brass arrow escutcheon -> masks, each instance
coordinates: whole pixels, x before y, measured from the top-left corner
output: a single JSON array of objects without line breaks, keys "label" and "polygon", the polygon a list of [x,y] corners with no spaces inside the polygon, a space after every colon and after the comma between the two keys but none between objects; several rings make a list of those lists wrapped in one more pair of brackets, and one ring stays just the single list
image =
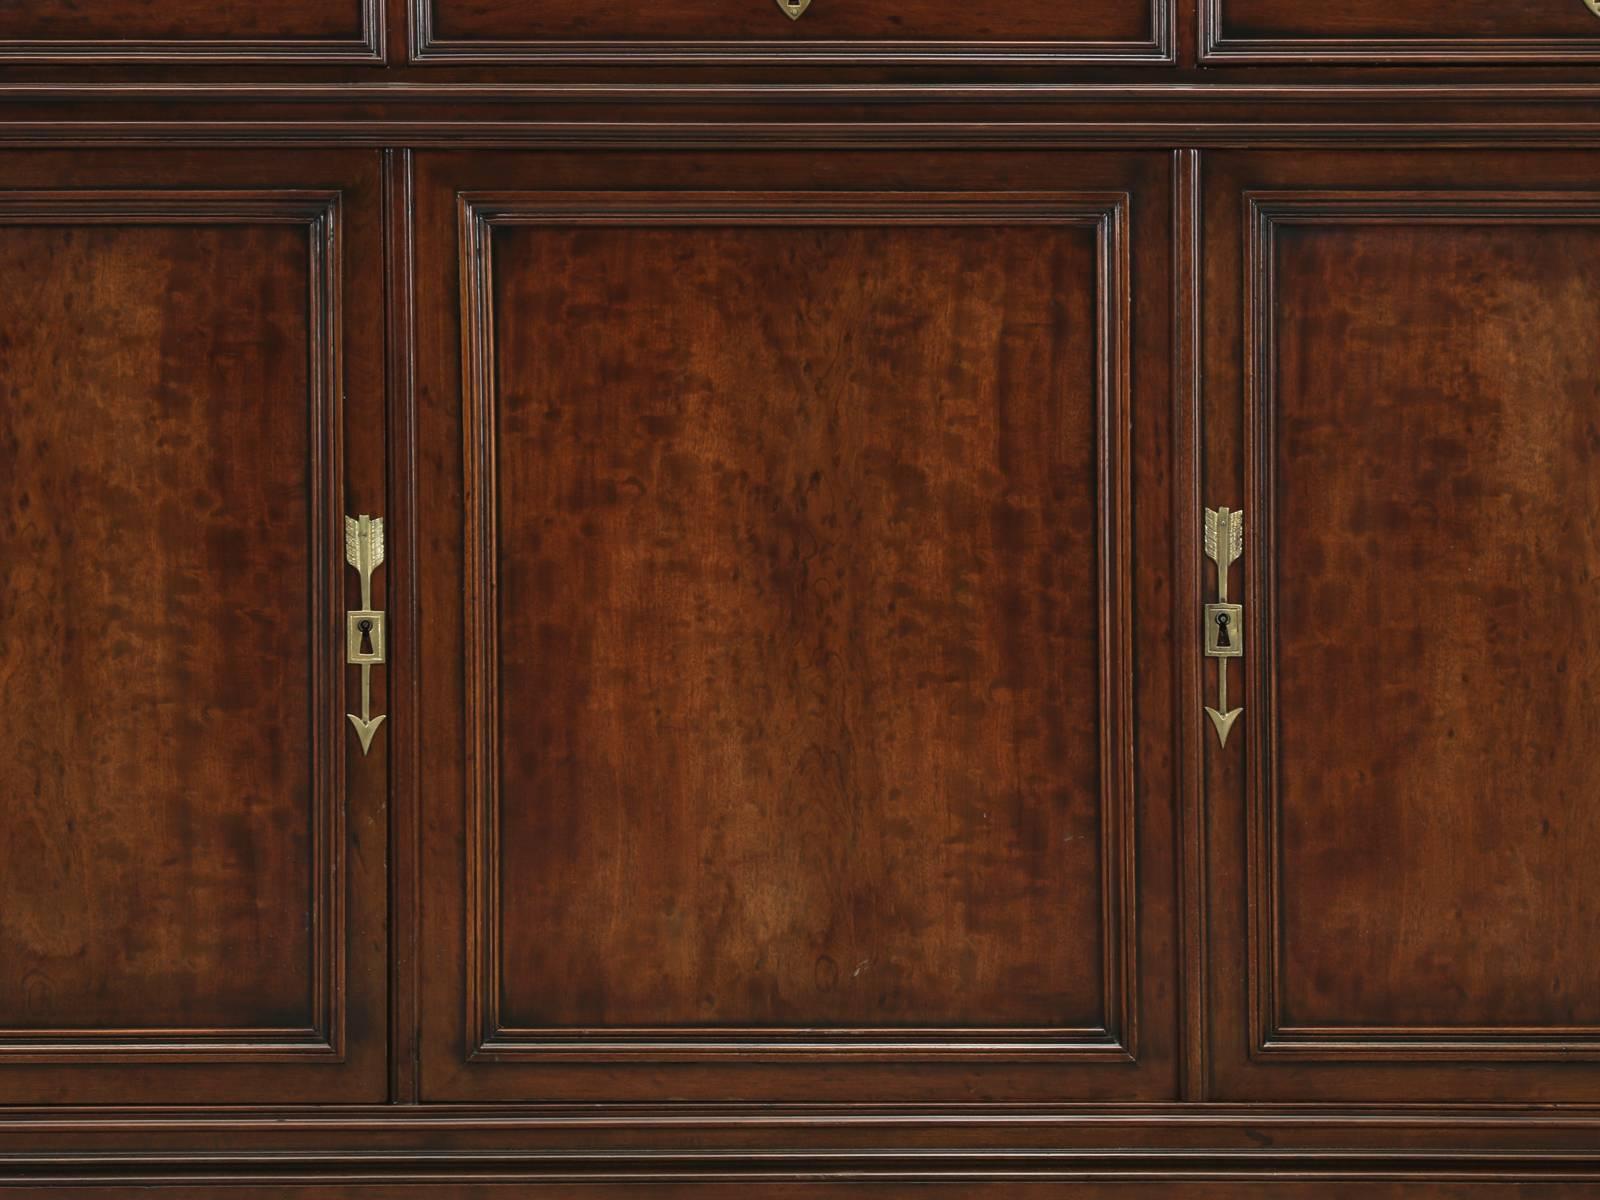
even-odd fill
[{"label": "brass arrow escutcheon", "polygon": [[1219,744],[1225,746],[1233,725],[1242,712],[1242,708],[1228,709],[1228,659],[1243,656],[1243,607],[1228,602],[1228,577],[1231,564],[1240,558],[1243,548],[1243,512],[1224,507],[1204,510],[1204,536],[1205,552],[1217,566],[1217,602],[1204,606],[1204,655],[1218,660],[1218,707],[1204,709],[1219,736]]},{"label": "brass arrow escutcheon", "polygon": [[347,663],[359,665],[361,670],[361,714],[346,714],[356,731],[364,755],[368,753],[376,732],[386,714],[371,715],[371,671],[373,666],[386,662],[386,631],[385,612],[372,608],[372,573],[383,563],[385,555],[383,520],[364,515],[345,518],[345,555],[347,563],[358,572],[361,588],[361,607],[346,612]]}]

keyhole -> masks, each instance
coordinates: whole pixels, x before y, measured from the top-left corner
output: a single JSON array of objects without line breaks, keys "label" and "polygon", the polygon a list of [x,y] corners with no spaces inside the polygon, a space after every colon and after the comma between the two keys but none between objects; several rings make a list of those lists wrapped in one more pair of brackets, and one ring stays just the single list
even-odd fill
[{"label": "keyhole", "polygon": [[373,627],[373,622],[369,619],[360,619],[356,625],[361,636],[358,652],[363,655],[371,655],[373,651],[370,635]]},{"label": "keyhole", "polygon": [[1230,616],[1226,613],[1219,613],[1215,619],[1218,629],[1217,645],[1220,647],[1231,646],[1229,627],[1230,627]]}]

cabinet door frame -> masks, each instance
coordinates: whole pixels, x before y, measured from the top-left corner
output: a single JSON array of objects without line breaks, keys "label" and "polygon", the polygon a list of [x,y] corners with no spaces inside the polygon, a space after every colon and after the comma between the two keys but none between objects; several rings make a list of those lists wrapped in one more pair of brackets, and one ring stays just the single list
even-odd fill
[{"label": "cabinet door frame", "polygon": [[[1205,157],[1203,191],[1204,504],[1242,503],[1248,517],[1244,563],[1246,630],[1242,738],[1220,750],[1209,736],[1202,811],[1207,832],[1209,969],[1207,986],[1213,1094],[1223,1100],[1375,1102],[1592,1102],[1600,1092],[1600,1027],[1293,1026],[1281,1018],[1279,899],[1281,883],[1277,771],[1276,618],[1276,504],[1274,242],[1279,229],[1296,225],[1600,225],[1600,169],[1580,155],[1555,152],[1409,154],[1359,149],[1347,152],[1221,152]],[[1211,566],[1207,562],[1194,611],[1211,596]],[[1202,556],[1196,528],[1193,555]]]},{"label": "cabinet door frame", "polygon": [[[373,152],[317,152],[297,157],[291,173],[269,157],[90,152],[3,156],[8,189],[0,192],[0,230],[15,225],[86,226],[287,225],[305,228],[308,242],[308,517],[314,545],[309,551],[310,807],[307,832],[312,883],[312,1023],[304,1029],[146,1027],[0,1031],[0,1089],[11,1103],[168,1102],[283,1103],[307,1096],[370,1103],[387,1095],[384,932],[387,927],[384,869],[387,769],[381,738],[367,760],[346,746],[343,610],[348,607],[342,524],[348,504],[384,511],[383,272],[361,266],[382,261],[377,157]],[[240,537],[249,538],[248,521],[271,514],[240,514]]]},{"label": "cabinet door frame", "polygon": [[[998,1096],[1173,1096],[1176,988],[1155,983],[1174,972],[1172,813],[1160,806],[1162,762],[1135,783],[1133,764],[1167,728],[1154,720],[1142,739],[1132,720],[1136,694],[1156,678],[1167,688],[1168,615],[1135,596],[1144,546],[1164,545],[1168,494],[1132,497],[1138,485],[1159,490],[1150,468],[1170,451],[1152,440],[1165,417],[1167,328],[1155,320],[1139,328],[1149,378],[1130,384],[1132,347],[1125,279],[1133,276],[1143,312],[1168,303],[1167,158],[1154,154],[1080,155],[1040,171],[1037,187],[1017,192],[1007,156],[892,156],[887,169],[841,154],[845,178],[824,189],[812,185],[806,156],[706,155],[691,193],[653,190],[684,173],[657,156],[419,155],[417,193],[422,444],[435,447],[418,487],[452,503],[419,505],[433,559],[423,598],[433,615],[420,646],[429,699],[441,704],[424,726],[423,957],[435,963],[422,988],[422,1092],[427,1099],[649,1099],[663,1070],[686,1096],[717,1100],[844,1099],[862,1087],[874,1095],[969,1094],[974,1082]],[[488,756],[462,755],[492,728],[493,458],[486,418],[492,399],[487,238],[497,223],[576,225],[1075,224],[1093,230],[1101,248],[1099,280],[1106,304],[1099,343],[1103,545],[1110,552],[1142,521],[1140,551],[1104,555],[1101,603],[1110,638],[1110,670],[1102,657],[1102,811],[1107,822],[1107,960],[1113,1023],[1104,1029],[501,1029],[492,1010],[493,955],[484,951],[484,889],[493,878],[493,822],[482,819],[494,783]],[[464,726],[444,718],[460,695]],[[1146,661],[1135,671],[1135,629]]]}]

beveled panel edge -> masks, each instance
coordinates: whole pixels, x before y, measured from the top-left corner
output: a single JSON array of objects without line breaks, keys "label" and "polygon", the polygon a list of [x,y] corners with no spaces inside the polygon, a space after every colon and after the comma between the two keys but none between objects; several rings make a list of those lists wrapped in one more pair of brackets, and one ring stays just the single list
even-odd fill
[{"label": "beveled panel edge", "polygon": [[434,35],[433,0],[409,0],[407,6],[408,62],[417,63],[523,65],[774,66],[797,65],[864,66],[889,65],[1176,65],[1176,25],[1178,0],[1148,0],[1152,37],[1138,41],[983,42],[890,40],[818,41],[520,40],[443,40]]},{"label": "beveled panel edge", "polygon": [[90,225],[285,224],[306,226],[307,241],[310,527],[322,546],[312,548],[309,605],[311,620],[312,926],[312,1026],[305,1028],[110,1028],[99,1030],[0,1030],[0,1068],[8,1064],[93,1063],[107,1065],[204,1062],[233,1063],[283,1059],[342,1061],[345,1054],[345,811],[341,798],[344,764],[342,655],[333,652],[344,606],[341,566],[343,491],[341,323],[341,196],[339,192],[292,190],[96,190],[80,189],[0,191],[0,227],[19,224]]},{"label": "beveled panel edge", "polygon": [[383,64],[386,60],[386,27],[382,0],[360,0],[360,35],[350,38],[238,38],[177,39],[171,38],[88,39],[0,39],[0,64],[26,65],[123,64],[170,66],[217,63],[314,64]]},{"label": "beveled panel edge", "polygon": [[1280,823],[1277,760],[1279,713],[1277,689],[1276,322],[1275,231],[1281,225],[1483,224],[1600,225],[1600,192],[1339,191],[1308,189],[1287,191],[1250,190],[1244,193],[1245,490],[1247,510],[1255,512],[1246,564],[1246,602],[1256,617],[1247,633],[1245,674],[1256,702],[1246,716],[1246,876],[1250,914],[1246,967],[1249,1054],[1252,1060],[1366,1062],[1470,1061],[1475,1062],[1600,1061],[1600,1026],[1296,1026],[1283,1023],[1280,1003],[1282,970]]},{"label": "beveled panel edge", "polygon": [[[741,1062],[825,1057],[929,1061],[1055,1057],[1121,1063],[1138,1061],[1137,853],[1132,743],[1133,702],[1131,504],[1130,194],[1123,190],[1066,193],[685,192],[457,193],[462,351],[466,605],[466,1041],[468,1061],[700,1061],[736,1055]],[[692,1028],[517,1029],[501,1025],[497,1011],[499,973],[492,898],[496,893],[498,784],[495,690],[495,472],[491,232],[496,225],[640,226],[754,225],[1061,225],[1093,228],[1097,236],[1096,445],[1100,627],[1111,652],[1100,656],[1102,920],[1105,1027],[1086,1028],[752,1028],[730,1031]]]}]

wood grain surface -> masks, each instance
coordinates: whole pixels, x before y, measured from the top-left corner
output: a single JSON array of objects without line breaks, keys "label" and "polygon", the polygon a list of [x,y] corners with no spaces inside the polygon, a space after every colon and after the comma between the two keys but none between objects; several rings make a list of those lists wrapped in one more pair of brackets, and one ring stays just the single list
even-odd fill
[{"label": "wood grain surface", "polygon": [[1297,1026],[1600,1029],[1600,966],[1587,947],[1600,915],[1593,875],[1600,839],[1594,812],[1600,769],[1600,501],[1599,348],[1575,332],[1600,322],[1600,299],[1587,280],[1600,263],[1600,210],[1585,224],[1498,223],[1464,197],[1440,206],[1459,223],[1286,227],[1276,238],[1277,603],[1282,1023]]},{"label": "wood grain surface", "polygon": [[1098,226],[1060,228],[499,229],[493,236],[500,824],[498,918],[507,1025],[1107,1026],[1101,759],[1100,503],[1097,497]]},{"label": "wood grain surface", "polygon": [[308,228],[304,225],[170,226],[0,225],[0,276],[30,282],[0,300],[5,430],[0,439],[0,561],[2,565],[0,675],[8,753],[0,757],[0,882],[0,1024],[11,1029],[312,1029],[313,1017],[310,563]]}]

